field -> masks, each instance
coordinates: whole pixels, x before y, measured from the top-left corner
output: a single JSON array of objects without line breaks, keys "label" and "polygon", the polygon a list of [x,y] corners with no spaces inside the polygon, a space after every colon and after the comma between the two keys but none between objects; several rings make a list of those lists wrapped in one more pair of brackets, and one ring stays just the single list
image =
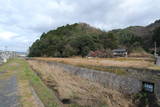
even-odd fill
[{"label": "field", "polygon": [[130,68],[147,69],[154,69],[159,70],[160,68],[154,64],[155,60],[154,58],[139,58],[127,57],[111,58],[82,58],[78,57],[70,58],[44,58],[40,57],[42,58],[33,58],[35,59],[49,61],[54,61],[62,63],[69,64],[76,66],[83,67],[91,69],[99,70],[104,71],[109,71],[117,73],[122,74],[124,73],[123,69],[119,69],[122,68]]},{"label": "field", "polygon": [[[146,68],[155,68],[154,63],[154,59],[150,58],[101,58],[81,58],[78,57],[74,58],[35,58],[36,60],[28,60],[28,62],[23,59],[14,59],[10,60],[6,63],[0,66],[0,71],[7,71],[1,74],[1,79],[7,78],[11,75],[15,75],[17,79],[18,97],[19,95],[20,102],[23,107],[41,107],[37,101],[36,97],[38,97],[46,107],[80,107],[85,106],[90,107],[94,106],[103,107],[127,107],[134,106],[135,104],[132,99],[132,96],[125,95],[115,90],[109,89],[110,88],[105,88],[99,84],[82,78],[81,77],[64,72],[62,68],[51,66],[44,61],[39,61],[37,60],[55,61],[63,63],[70,64],[77,66],[85,67],[93,69],[96,69],[104,71],[108,71],[109,69],[104,67],[123,67]],[[124,73],[124,71],[118,68],[110,71],[120,74]],[[37,96],[34,95],[34,91],[35,92]]]},{"label": "field", "polygon": [[85,65],[100,66],[108,66],[123,67],[141,68],[145,68],[152,67],[154,64],[154,59],[150,58],[122,58],[124,57],[118,58],[84,58],[77,57],[73,58],[35,58],[38,59],[50,61],[55,61],[68,64],[77,65]]}]

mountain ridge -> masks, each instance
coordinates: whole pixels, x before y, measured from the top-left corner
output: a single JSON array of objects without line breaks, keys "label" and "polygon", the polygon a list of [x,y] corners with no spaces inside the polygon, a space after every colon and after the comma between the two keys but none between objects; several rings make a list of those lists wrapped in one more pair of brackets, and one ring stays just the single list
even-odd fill
[{"label": "mountain ridge", "polygon": [[75,56],[79,55],[86,56],[90,51],[114,49],[115,48],[125,48],[129,50],[129,52],[133,52],[131,51],[136,49],[134,48],[142,48],[147,51],[149,51],[151,47],[152,49],[153,47],[153,37],[155,41],[155,33],[154,35],[155,29],[157,30],[160,26],[160,20],[156,20],[155,22],[146,26],[131,26],[124,29],[114,29],[110,31],[107,32],[97,28],[93,27],[88,24],[84,23],[77,23],[69,25],[69,24],[56,28],[58,29],[51,30],[46,33],[43,33],[39,39],[33,43],[29,50],[30,50],[30,56],[45,56],[64,57]]}]

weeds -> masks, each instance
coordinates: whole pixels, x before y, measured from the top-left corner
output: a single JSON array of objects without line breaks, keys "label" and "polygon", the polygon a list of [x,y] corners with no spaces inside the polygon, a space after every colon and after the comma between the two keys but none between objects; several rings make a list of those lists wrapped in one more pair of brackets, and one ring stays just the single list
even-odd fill
[{"label": "weeds", "polygon": [[152,93],[150,93],[142,91],[140,92],[135,95],[134,96],[134,101],[137,105],[139,107],[148,107],[146,106],[151,107],[160,107],[160,104],[159,106],[156,96]]},{"label": "weeds", "polygon": [[23,106],[24,107],[36,107],[32,96],[33,96],[31,92],[30,91],[30,87],[34,87],[33,88],[40,99],[43,103],[44,103],[45,107],[58,107],[58,103],[56,101],[54,94],[48,87],[44,85],[40,78],[32,71],[27,62],[23,59],[11,59],[6,63],[1,66],[0,67],[0,71],[9,71],[6,73],[13,73],[17,76],[18,84],[18,88],[20,95],[20,100]]}]

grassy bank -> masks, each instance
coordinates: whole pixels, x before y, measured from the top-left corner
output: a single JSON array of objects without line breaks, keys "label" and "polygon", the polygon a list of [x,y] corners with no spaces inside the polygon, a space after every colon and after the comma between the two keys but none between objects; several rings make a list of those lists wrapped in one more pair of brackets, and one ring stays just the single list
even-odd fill
[{"label": "grassy bank", "polygon": [[16,75],[17,77],[18,85],[18,89],[21,103],[23,107],[35,107],[39,105],[37,105],[32,92],[31,89],[32,86],[33,88],[40,99],[43,103],[45,107],[58,107],[60,106],[53,92],[45,85],[43,83],[39,77],[32,71],[27,62],[23,59],[11,59],[13,60],[9,60],[7,63],[0,66],[0,71],[7,71],[7,75]]},{"label": "grassy bank", "polygon": [[70,106],[71,104],[71,107],[77,107],[78,104],[78,106],[87,107],[107,107],[105,106],[111,107],[115,107],[115,106],[119,107],[123,107],[123,105],[132,105],[131,100],[129,97],[115,90],[109,88],[105,88],[101,85],[98,83],[90,81],[81,77],[77,75],[73,75],[69,73],[65,72],[65,71],[63,68],[63,67],[51,65],[44,61],[32,60],[28,60],[29,63],[32,67],[40,76],[44,82],[45,83],[53,90],[57,92],[59,94],[57,95],[64,105]]}]

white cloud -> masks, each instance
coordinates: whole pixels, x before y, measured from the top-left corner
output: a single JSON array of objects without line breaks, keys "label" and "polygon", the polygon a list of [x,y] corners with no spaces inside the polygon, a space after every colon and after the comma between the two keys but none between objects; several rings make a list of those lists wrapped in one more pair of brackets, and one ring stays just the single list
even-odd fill
[{"label": "white cloud", "polygon": [[77,22],[85,22],[94,26],[105,30],[109,30],[115,28],[121,28],[126,27],[132,25],[146,25],[152,22],[160,17],[160,13],[159,12],[160,8],[159,4],[160,4],[159,0],[145,0],[86,0],[30,0],[0,0],[0,5],[1,3],[0,10],[0,45],[7,45],[11,47],[16,50],[26,51],[27,49],[37,37],[39,37],[41,33],[46,32],[57,27],[62,25],[69,24]]},{"label": "white cloud", "polygon": [[12,38],[16,37],[17,34],[12,32],[0,32],[0,39],[3,40],[7,40],[7,41],[12,39]]}]

